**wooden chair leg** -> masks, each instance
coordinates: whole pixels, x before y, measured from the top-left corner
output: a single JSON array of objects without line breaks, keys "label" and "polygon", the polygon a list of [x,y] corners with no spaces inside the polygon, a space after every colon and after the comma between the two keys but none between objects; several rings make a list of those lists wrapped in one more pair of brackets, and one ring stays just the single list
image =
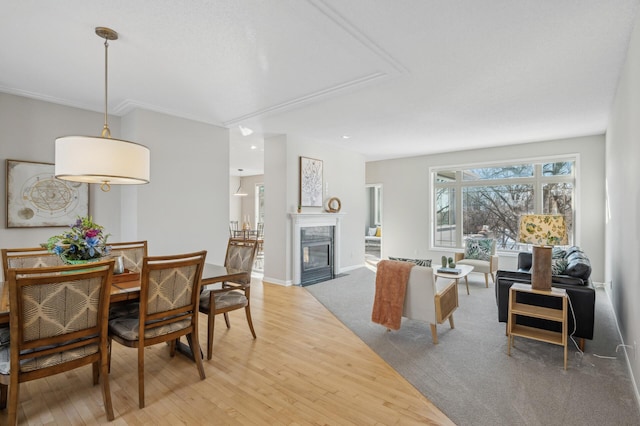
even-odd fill
[{"label": "wooden chair leg", "polygon": [[9,399],[8,420],[8,425],[12,426],[17,425],[18,413],[19,388],[19,384],[17,374],[13,374],[10,380],[9,391]]},{"label": "wooden chair leg", "polygon": [[187,339],[195,362],[201,379],[202,381],[206,378],[204,369],[202,361],[202,354],[197,335],[194,330],[188,337]]},{"label": "wooden chair leg", "polygon": [[99,383],[100,367],[100,361],[95,361],[97,362],[92,363],[93,384],[93,385],[97,385]]},{"label": "wooden chair leg", "polygon": [[248,303],[246,307],[245,306],[245,311],[247,320],[249,327],[254,339],[256,339],[256,334],[253,327],[251,315],[250,310],[250,306]]},{"label": "wooden chair leg", "polygon": [[172,359],[175,355],[176,351],[176,347],[179,341],[179,338],[169,342],[169,348],[170,356]]},{"label": "wooden chair leg", "polygon": [[8,391],[8,385],[2,384],[0,384],[0,410],[6,408]]},{"label": "wooden chair leg", "polygon": [[214,312],[210,311],[209,310],[208,316],[207,339],[207,360],[211,360],[212,358],[212,350],[214,331],[214,324],[215,316]]},{"label": "wooden chair leg", "polygon": [[110,336],[109,335],[108,342],[108,349],[107,347],[108,353],[108,371],[110,374],[111,360],[112,340]]},{"label": "wooden chair leg", "polygon": [[110,421],[114,420],[114,415],[111,396],[108,369],[108,360],[103,358],[101,362],[102,389],[103,401],[107,418]]},{"label": "wooden chair leg", "polygon": [[490,274],[486,273],[484,274],[485,276],[485,280],[486,288],[488,288],[489,287],[488,276]]},{"label": "wooden chair leg", "polygon": [[452,313],[449,317],[450,328],[453,329],[455,328],[453,316],[453,315]]},{"label": "wooden chair leg", "polygon": [[579,338],[578,342],[578,346],[582,352],[584,352],[585,344],[585,339],[583,338]]},{"label": "wooden chair leg", "polygon": [[432,340],[434,344],[438,344],[437,329],[437,328],[436,324],[432,324],[434,323],[430,324],[432,337]]},{"label": "wooden chair leg", "polygon": [[230,328],[230,325],[228,313],[225,312],[223,315],[224,315],[224,317],[227,328]]},{"label": "wooden chair leg", "polygon": [[139,408],[145,408],[144,376],[144,347],[143,342],[139,342],[140,347],[138,349],[138,377],[139,399]]}]

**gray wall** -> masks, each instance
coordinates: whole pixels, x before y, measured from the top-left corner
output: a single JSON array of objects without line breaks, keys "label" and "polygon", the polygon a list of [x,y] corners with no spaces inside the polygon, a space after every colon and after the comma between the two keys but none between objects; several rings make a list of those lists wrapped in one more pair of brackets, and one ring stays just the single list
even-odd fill
[{"label": "gray wall", "polygon": [[[145,239],[149,240],[149,250],[152,255],[204,249],[208,250],[207,262],[223,263],[228,233],[229,207],[229,166],[229,138],[227,129],[142,110],[136,110],[123,117],[110,117],[110,126],[113,136],[145,144],[151,149],[151,184],[125,187],[115,185],[109,193],[103,193],[95,184],[90,187],[90,215],[111,234],[110,241]],[[12,95],[0,93],[0,162],[8,159],[54,163],[54,142],[56,137],[75,134],[99,135],[103,122],[103,114]],[[0,228],[0,247],[22,247],[35,246],[65,228],[6,228],[3,224]],[[6,172],[0,173],[0,185],[5,188]],[[6,206],[0,212],[2,223],[6,223]],[[2,193],[2,206],[6,204],[6,194]]]},{"label": "gray wall", "polygon": [[[640,26],[637,18],[627,57],[627,61],[620,79],[606,136],[606,179],[608,191],[608,215],[606,223],[606,247],[607,257],[606,280],[611,283],[610,294],[624,343],[629,345],[640,344],[640,262],[640,177],[640,168],[638,163],[640,159]],[[634,378],[636,397],[640,398],[637,391],[640,384],[640,354],[630,353],[630,365]]]},{"label": "gray wall", "polygon": [[[286,285],[292,285],[293,269],[291,263],[291,248],[292,242],[290,213],[295,213],[298,203],[299,156],[303,156],[323,160],[324,192],[325,201],[332,197],[338,197],[341,201],[341,212],[346,214],[341,220],[341,231],[340,272],[361,266],[364,261],[364,240],[363,236],[364,222],[363,213],[366,209],[364,185],[365,162],[362,155],[291,136],[279,136],[265,139],[265,173],[264,178],[265,196],[265,258],[264,281]],[[323,208],[304,207],[303,212],[323,212]]]},{"label": "gray wall", "polygon": [[[433,250],[429,248],[431,237],[430,216],[431,208],[429,168],[436,166],[505,161],[524,158],[570,154],[579,154],[578,168],[579,182],[576,195],[576,243],[587,252],[592,263],[594,281],[603,282],[604,275],[604,136],[601,135],[474,150],[367,163],[366,183],[380,183],[384,184],[383,209],[383,233],[384,243],[382,257],[394,256],[430,259],[439,259],[443,255],[451,256],[452,250]],[[501,269],[514,269],[516,265],[516,255],[502,255],[499,261]]]}]

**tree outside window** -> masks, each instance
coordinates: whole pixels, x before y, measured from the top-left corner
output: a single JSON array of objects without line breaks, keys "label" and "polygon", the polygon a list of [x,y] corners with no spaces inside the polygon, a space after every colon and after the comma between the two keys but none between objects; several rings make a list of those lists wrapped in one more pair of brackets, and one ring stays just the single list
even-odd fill
[{"label": "tree outside window", "polygon": [[[575,160],[545,163],[528,163],[487,167],[473,167],[440,170],[433,172],[434,196],[434,234],[433,242],[435,247],[463,247],[465,238],[484,236],[496,239],[497,250],[508,251],[518,251],[524,249],[517,240],[519,219],[522,214],[538,213],[561,214],[565,216],[571,242],[573,233],[573,205],[575,185]],[[458,212],[457,205],[461,205],[462,209]]]}]

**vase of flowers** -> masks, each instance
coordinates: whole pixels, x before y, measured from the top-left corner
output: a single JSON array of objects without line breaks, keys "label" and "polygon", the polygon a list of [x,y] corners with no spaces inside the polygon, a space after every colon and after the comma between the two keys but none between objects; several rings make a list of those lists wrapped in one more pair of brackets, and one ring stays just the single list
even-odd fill
[{"label": "vase of flowers", "polygon": [[63,261],[68,264],[80,264],[99,260],[100,258],[109,254],[110,248],[106,245],[109,234],[104,234],[103,227],[93,222],[91,216],[86,217],[78,217],[75,223],[71,225],[70,229],[61,234],[50,237],[47,242],[43,245],[48,251],[58,254]]}]

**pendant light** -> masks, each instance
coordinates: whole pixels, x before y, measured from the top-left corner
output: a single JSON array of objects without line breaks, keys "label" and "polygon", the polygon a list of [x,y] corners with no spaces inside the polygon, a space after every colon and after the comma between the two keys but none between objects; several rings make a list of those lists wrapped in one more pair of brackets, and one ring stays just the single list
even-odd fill
[{"label": "pendant light", "polygon": [[238,188],[234,194],[233,195],[235,196],[244,197],[248,195],[242,188],[242,183],[241,178],[242,180],[242,175],[243,169],[238,169],[238,172],[240,172],[240,182]]},{"label": "pendant light", "polygon": [[104,125],[101,136],[66,136],[57,138],[55,142],[55,177],[64,180],[87,183],[99,183],[103,191],[109,191],[112,184],[144,184],[149,183],[150,171],[150,152],[147,147],[133,142],[111,138],[111,134],[108,124],[107,103],[108,83],[108,41],[118,39],[118,33],[106,27],[98,27],[94,30],[98,36],[105,39],[105,102]]},{"label": "pendant light", "polygon": [[240,184],[237,190],[233,195],[243,197],[249,195],[242,189],[241,184]]}]

